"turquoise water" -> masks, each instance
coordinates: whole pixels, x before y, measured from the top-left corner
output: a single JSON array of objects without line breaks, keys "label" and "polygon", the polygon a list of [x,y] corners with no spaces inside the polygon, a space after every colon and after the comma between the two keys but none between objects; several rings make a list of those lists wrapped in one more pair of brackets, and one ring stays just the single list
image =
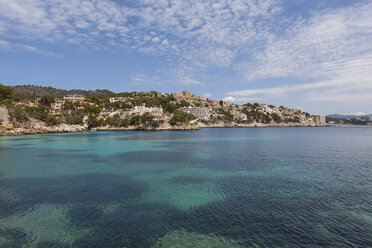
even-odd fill
[{"label": "turquoise water", "polygon": [[203,129],[198,131],[162,132],[89,132],[73,134],[38,135],[0,138],[0,247],[199,247],[372,247],[372,127],[360,128],[275,128]]}]

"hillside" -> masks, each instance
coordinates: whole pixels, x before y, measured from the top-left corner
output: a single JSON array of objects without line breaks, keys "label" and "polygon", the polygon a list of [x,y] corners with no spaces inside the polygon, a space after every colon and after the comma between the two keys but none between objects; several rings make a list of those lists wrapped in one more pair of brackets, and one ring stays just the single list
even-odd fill
[{"label": "hillside", "polygon": [[98,90],[81,90],[77,89],[69,90],[58,89],[51,87],[46,87],[31,85],[18,85],[16,86],[9,86],[14,89],[14,94],[19,96],[22,99],[30,100],[33,99],[46,95],[50,95],[56,97],[61,97],[68,94],[77,94],[82,95],[87,97],[90,96],[103,96],[115,94],[113,92],[105,89],[101,90],[97,89]]},{"label": "hillside", "polygon": [[0,135],[12,135],[28,133],[65,132],[88,130],[92,129],[97,130],[190,130],[209,127],[301,126],[308,126],[325,125],[325,116],[314,116],[297,109],[293,109],[283,106],[278,107],[271,105],[255,103],[248,103],[240,105],[222,101],[217,101],[195,95],[186,91],[170,94],[152,91],[148,92],[139,91],[131,92],[124,92],[116,94],[106,90],[87,91],[79,90],[68,91],[55,89],[50,87],[24,86],[9,87],[0,85]]}]

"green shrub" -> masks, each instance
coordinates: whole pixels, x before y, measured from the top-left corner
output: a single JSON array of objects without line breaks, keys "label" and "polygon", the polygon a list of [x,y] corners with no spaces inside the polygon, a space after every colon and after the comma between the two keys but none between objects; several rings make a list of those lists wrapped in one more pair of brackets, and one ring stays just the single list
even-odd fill
[{"label": "green shrub", "polygon": [[72,111],[71,114],[66,115],[64,116],[66,124],[77,125],[82,125],[83,123],[83,113],[82,113],[79,111]]},{"label": "green shrub", "polygon": [[197,118],[194,115],[186,113],[185,112],[180,110],[176,110],[176,112],[175,110],[171,119],[170,118],[170,123],[171,125],[175,125],[188,122]]},{"label": "green shrub", "polygon": [[106,123],[111,126],[118,127],[122,126],[121,125],[121,123],[120,116],[117,114],[112,117],[108,117],[106,120]]},{"label": "green shrub", "polygon": [[279,115],[275,114],[277,113],[273,113],[272,112],[271,117],[276,123],[280,123],[282,120]]},{"label": "green shrub", "polygon": [[187,107],[191,105],[186,101],[185,100],[181,100],[180,103],[177,104],[177,108],[183,107]]},{"label": "green shrub", "polygon": [[48,115],[45,120],[45,123],[50,126],[53,126],[60,125],[62,121],[60,120],[62,119],[58,118],[54,117],[56,116]]},{"label": "green shrub", "polygon": [[141,122],[140,121],[140,117],[138,116],[132,116],[130,120],[130,125],[135,126],[139,126]]},{"label": "green shrub", "polygon": [[89,129],[101,126],[107,125],[106,121],[102,119],[98,119],[96,116],[92,115],[90,115],[87,122],[88,126]]},{"label": "green shrub", "polygon": [[5,100],[12,100],[14,96],[13,91],[14,90],[10,87],[5,86],[0,83],[0,101]]},{"label": "green shrub", "polygon": [[53,102],[54,104],[55,98],[56,97],[49,95],[45,95],[41,97],[39,101],[40,104],[47,107],[50,107]]},{"label": "green shrub", "polygon": [[26,112],[23,107],[19,106],[15,106],[14,108],[10,109],[10,117],[12,121],[16,121],[21,123],[29,120]]},{"label": "green shrub", "polygon": [[84,107],[83,111],[87,114],[92,115],[90,114],[97,115],[102,111],[102,110],[103,109],[97,106],[88,104],[84,104],[83,107]]},{"label": "green shrub", "polygon": [[130,124],[130,120],[126,118],[124,119],[122,119],[120,125],[122,127],[128,127]]}]

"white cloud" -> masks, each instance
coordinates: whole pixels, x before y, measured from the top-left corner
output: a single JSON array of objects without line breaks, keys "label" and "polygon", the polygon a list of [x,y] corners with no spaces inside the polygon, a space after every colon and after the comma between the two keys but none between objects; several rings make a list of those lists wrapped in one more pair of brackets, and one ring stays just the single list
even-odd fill
[{"label": "white cloud", "polygon": [[[180,55],[181,63],[197,61],[201,64],[206,65],[229,66],[241,46],[253,43],[260,39],[260,27],[254,30],[253,25],[261,18],[268,18],[276,13],[277,5],[276,0],[234,0],[227,2],[223,0],[200,1],[184,0],[140,0],[136,2],[135,7],[130,7],[112,0],[55,0],[51,1],[43,0],[0,0],[0,37],[5,40],[9,40],[18,38],[35,41],[55,42],[79,44],[81,46],[92,46],[105,47],[110,45],[131,47],[147,53],[167,53]],[[152,43],[147,43],[150,32],[152,37]],[[166,49],[164,47],[168,43],[174,44]],[[162,33],[161,37],[154,35]],[[158,49],[161,44],[163,49]]]},{"label": "white cloud", "polygon": [[152,37],[152,42],[156,43],[160,41],[160,38],[158,37],[154,37],[153,39]]},{"label": "white cloud", "polygon": [[170,45],[169,44],[169,43],[167,39],[163,40],[161,44],[164,46]]},{"label": "white cloud", "polygon": [[133,76],[132,76],[131,80],[132,80],[131,84],[139,86],[139,85],[143,86],[144,85],[161,85],[162,83],[157,75],[141,73],[138,73]]},{"label": "white cloud", "polygon": [[[284,13],[286,9],[281,0],[217,0],[203,1],[181,0],[139,0],[130,6],[123,1],[103,0],[0,0],[0,50],[24,50],[53,56],[53,53],[44,51],[42,44],[87,47],[106,49],[112,47],[116,49],[134,49],[147,54],[164,55],[175,55],[164,70],[164,75],[174,70],[173,83],[189,86],[202,86],[207,84],[197,79],[201,72],[207,71],[209,67],[227,67],[243,75],[247,82],[258,79],[282,78],[286,77],[304,79],[309,83],[228,92],[228,101],[242,101],[284,97],[292,94],[301,95],[306,101],[343,101],[356,102],[359,97],[366,101],[372,93],[372,1],[365,1],[346,7],[310,12],[309,17],[301,17]],[[141,83],[140,76],[134,82]],[[146,76],[146,81],[152,81]]]},{"label": "white cloud", "polygon": [[283,85],[275,87],[252,89],[231,92],[227,94],[237,97],[261,97],[265,99],[280,98],[291,96],[300,96],[307,101],[348,102],[352,103],[363,102],[372,102],[372,14],[372,2],[364,2],[350,7],[327,11],[316,14],[308,19],[301,20],[280,35],[275,35],[270,38],[264,50],[255,53],[255,59],[248,62],[244,62],[237,67],[245,74],[248,80],[267,78],[274,78],[287,77],[311,80],[311,83],[288,85]]},{"label": "white cloud", "polygon": [[305,78],[330,77],[342,71],[339,65],[350,59],[355,59],[359,56],[372,53],[372,8],[372,2],[366,2],[349,7],[333,10],[328,10],[324,12],[318,13],[308,19],[303,19],[296,21],[284,32],[280,34],[271,36],[268,40],[263,51],[259,50],[255,52],[255,59],[244,64],[240,69],[244,71],[248,79],[279,77],[292,77]]},{"label": "white cloud", "polygon": [[178,84],[186,86],[193,86],[197,85],[202,86],[206,84],[200,81],[186,76],[187,77],[179,77],[177,81]]},{"label": "white cloud", "polygon": [[33,52],[39,54],[54,57],[59,58],[63,58],[64,56],[62,55],[46,51],[38,48],[34,46],[29,45],[20,43],[12,43],[0,39],[0,50],[7,50],[5,51],[11,50],[16,52],[25,51]]}]

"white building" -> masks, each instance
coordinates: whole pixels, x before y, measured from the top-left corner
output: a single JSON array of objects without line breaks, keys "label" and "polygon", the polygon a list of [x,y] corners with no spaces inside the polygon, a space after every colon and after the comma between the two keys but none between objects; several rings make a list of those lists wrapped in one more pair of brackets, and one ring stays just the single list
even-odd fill
[{"label": "white building", "polygon": [[64,101],[76,102],[80,102],[84,101],[85,97],[83,95],[71,94],[69,95],[65,95],[63,98]]},{"label": "white building", "polygon": [[207,121],[210,119],[211,113],[210,109],[203,107],[195,107],[190,106],[186,107],[183,107],[179,109],[187,113],[192,114],[198,118],[199,119]]},{"label": "white building", "polygon": [[135,106],[130,112],[131,115],[135,115],[139,116],[146,115],[152,115],[156,118],[158,118],[162,117],[163,113],[163,109],[160,107],[151,107],[139,106]]},{"label": "white building", "polygon": [[65,101],[61,98],[55,98],[55,99],[54,103],[51,104],[51,108],[54,110],[61,110],[63,106],[64,102]]},{"label": "white building", "polygon": [[326,116],[324,115],[320,115],[319,117],[319,121],[321,124],[325,124],[326,122]]}]

